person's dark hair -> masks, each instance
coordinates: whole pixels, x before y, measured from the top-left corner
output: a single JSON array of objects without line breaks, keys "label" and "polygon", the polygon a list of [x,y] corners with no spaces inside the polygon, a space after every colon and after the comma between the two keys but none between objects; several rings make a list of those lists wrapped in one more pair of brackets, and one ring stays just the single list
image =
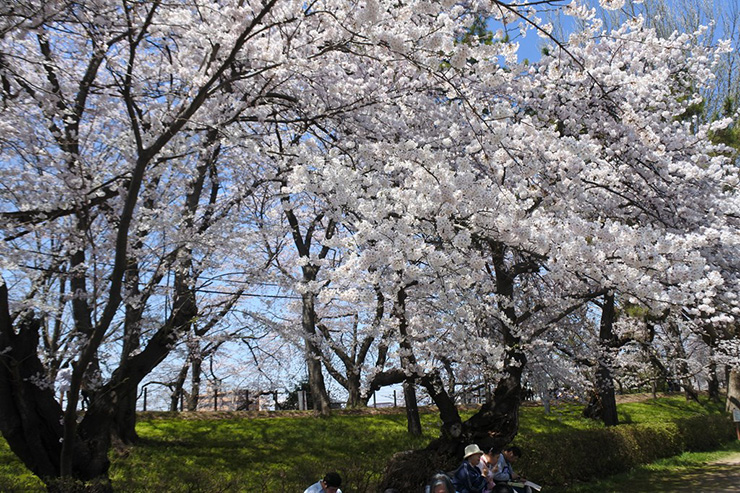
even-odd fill
[{"label": "person's dark hair", "polygon": [[429,482],[429,490],[433,491],[435,487],[440,485],[444,485],[446,489],[449,493],[454,493],[455,489],[448,475],[442,473],[438,473],[433,476]]},{"label": "person's dark hair", "polygon": [[499,483],[495,485],[491,491],[491,493],[514,493],[512,488],[508,485],[503,483]]},{"label": "person's dark hair", "polygon": [[328,487],[340,487],[342,482],[341,476],[336,472],[327,472],[324,478],[324,481]]},{"label": "person's dark hair", "polygon": [[517,457],[517,458],[521,458],[522,454],[522,450],[517,446],[509,446],[504,449],[504,451],[509,451],[513,453],[513,455]]}]

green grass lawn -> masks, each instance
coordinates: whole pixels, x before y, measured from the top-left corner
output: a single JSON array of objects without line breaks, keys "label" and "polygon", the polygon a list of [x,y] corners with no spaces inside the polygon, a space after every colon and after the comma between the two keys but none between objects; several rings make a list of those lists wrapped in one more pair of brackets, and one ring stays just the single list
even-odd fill
[{"label": "green grass lawn", "polygon": [[4,438],[0,435],[0,491],[10,493],[15,492],[38,491],[46,491],[41,487],[41,483],[36,476],[29,472],[16,456],[12,453],[7,443]]},{"label": "green grass lawn", "polygon": [[[234,413],[208,419],[183,419],[181,415],[148,413],[139,420],[137,430],[143,441],[138,446],[112,452],[111,478],[117,491],[135,492],[156,491],[195,493],[248,491],[291,492],[301,491],[328,470],[339,470],[345,478],[345,493],[373,492],[387,462],[395,452],[424,446],[438,434],[438,414],[429,412],[422,414],[423,437],[415,438],[407,435],[405,413],[399,409],[397,413],[368,415],[340,413],[324,418],[296,413],[291,417],[246,417]],[[664,421],[701,414],[722,412],[722,406],[690,404],[681,396],[619,405],[620,420],[627,423]],[[564,404],[552,408],[551,415],[545,415],[542,406],[524,406],[521,411],[520,436],[599,427],[599,423],[581,418],[582,405]],[[25,469],[10,451],[5,441],[0,438],[0,492],[44,491],[39,481]]]},{"label": "green grass lawn", "polygon": [[[428,414],[423,415],[424,437],[412,438],[406,432],[405,414],[363,416],[338,414],[326,418],[306,417],[224,419],[188,421],[177,418],[153,419],[140,422],[137,429],[143,440],[143,444],[132,449],[126,457],[115,457],[112,471],[113,483],[127,491],[152,491],[152,484],[159,490],[176,491],[218,491],[221,486],[227,491],[249,491],[294,492],[316,481],[326,470],[340,470],[347,483],[360,488],[377,482],[386,462],[395,451],[424,446],[436,430],[436,415]],[[183,485],[171,484],[176,477]]]}]

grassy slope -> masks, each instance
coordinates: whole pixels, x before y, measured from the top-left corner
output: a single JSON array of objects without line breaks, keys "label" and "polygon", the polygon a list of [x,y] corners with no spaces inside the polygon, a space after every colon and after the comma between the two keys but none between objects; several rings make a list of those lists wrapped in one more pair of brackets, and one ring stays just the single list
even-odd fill
[{"label": "grassy slope", "polygon": [[[367,415],[339,414],[326,418],[317,418],[308,413],[294,413],[289,417],[274,418],[221,415],[214,419],[182,419],[176,415],[148,415],[140,419],[137,429],[144,442],[137,447],[113,452],[111,476],[118,491],[185,491],[192,492],[247,491],[295,492],[316,481],[325,470],[341,471],[347,484],[346,493],[374,491],[372,486],[382,474],[383,466],[394,452],[423,446],[437,434],[437,415],[429,412],[423,415],[424,436],[417,439],[407,436],[405,413]],[[664,421],[701,414],[721,412],[721,406],[703,406],[687,402],[681,396],[619,405],[620,421],[627,423]],[[531,434],[598,427],[598,423],[580,418],[581,405],[563,405],[554,408],[550,416],[545,416],[542,407],[522,407],[520,434],[524,437]],[[4,440],[0,439],[0,491],[43,491],[38,480],[26,471],[9,450]]]}]

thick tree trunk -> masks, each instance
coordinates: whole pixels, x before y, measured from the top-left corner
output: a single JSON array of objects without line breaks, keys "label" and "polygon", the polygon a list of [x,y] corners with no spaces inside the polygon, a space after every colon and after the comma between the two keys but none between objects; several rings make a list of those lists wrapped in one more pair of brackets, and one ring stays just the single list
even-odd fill
[{"label": "thick tree trunk", "polygon": [[118,396],[113,394],[106,396],[100,395],[93,399],[78,428],[78,435],[82,438],[81,443],[85,448],[77,447],[76,456],[81,448],[85,451],[86,459],[81,467],[74,462],[79,462],[78,458],[73,462],[77,470],[73,475],[74,478],[93,482],[97,484],[108,482],[108,471],[110,464],[108,454],[111,448],[115,416],[117,407],[114,403]]},{"label": "thick tree trunk", "polygon": [[719,378],[718,378],[716,362],[712,360],[709,364],[708,397],[712,402],[719,403],[721,402],[720,387]]},{"label": "thick tree trunk", "polygon": [[186,362],[181,368],[175,381],[170,398],[170,412],[176,412],[180,409],[180,405],[184,396],[184,387],[188,372],[189,372],[189,366]]},{"label": "thick tree trunk", "polygon": [[119,398],[119,405],[115,408],[114,420],[115,424],[113,431],[116,436],[123,444],[130,445],[137,443],[139,439],[135,429],[136,423],[136,410],[138,386],[134,386],[134,390]]},{"label": "thick tree trunk", "polygon": [[[438,408],[442,424],[441,431],[442,436],[446,436],[456,440],[462,434],[462,421],[454,402],[445,389],[439,373],[435,373],[422,377],[420,381]],[[486,399],[493,398],[493,394],[488,394]]]},{"label": "thick tree trunk", "polygon": [[[412,345],[408,336],[408,326],[406,314],[406,304],[407,294],[406,289],[411,285],[400,287],[393,305],[393,316],[397,320],[400,338],[401,356],[400,366],[402,370],[410,372],[412,368],[416,365],[416,361]],[[407,419],[407,429],[410,434],[414,436],[420,436],[422,433],[414,380],[412,376],[403,381],[403,389]]]},{"label": "thick tree trunk", "polygon": [[597,402],[590,402],[584,414],[588,411],[593,415],[597,414],[606,426],[614,426],[618,424],[618,418],[612,369],[612,359],[611,350],[615,348],[617,343],[613,330],[613,325],[615,318],[615,301],[613,293],[606,293],[604,297],[600,322],[599,340],[600,346],[600,353],[595,378]]},{"label": "thick tree trunk", "polygon": [[[62,410],[50,388],[43,388],[31,383],[31,376],[43,374],[43,368],[36,354],[38,339],[38,320],[23,320],[18,323],[18,333],[16,334],[8,310],[6,285],[2,284],[0,288],[0,347],[5,348],[0,353],[0,395],[4,396],[0,401],[0,429],[11,449],[32,472],[44,480],[59,476],[61,446],[59,441],[63,432],[61,424]],[[57,419],[48,419],[53,415]]]},{"label": "thick tree trunk", "polygon": [[421,491],[425,483],[434,472],[451,470],[458,466],[462,458],[465,446],[471,443],[477,443],[482,449],[493,448],[501,448],[512,441],[517,434],[519,422],[518,415],[522,397],[521,376],[526,359],[522,353],[511,350],[506,359],[505,376],[499,382],[490,400],[486,401],[477,413],[460,425],[455,425],[455,419],[451,417],[452,413],[447,408],[448,431],[432,442],[424,449],[398,453],[392,458],[387,467],[381,484],[380,491],[392,487],[404,492]]},{"label": "thick tree trunk", "polygon": [[[9,311],[7,286],[0,283],[0,347],[5,348],[0,353],[0,422],[0,428],[10,447],[26,466],[54,491],[68,491],[69,481],[82,481],[75,491],[110,491],[108,452],[111,446],[111,438],[120,423],[123,436],[131,436],[127,431],[134,426],[136,388],[140,382],[170,351],[174,332],[187,326],[196,314],[193,294],[182,288],[178,292],[171,318],[154,334],[143,351],[123,359],[107,384],[92,392],[89,407],[78,425],[75,405],[68,405],[70,413],[75,422],[73,427],[64,428],[67,419],[50,386],[38,385],[38,376],[46,374],[37,353],[39,322],[29,317],[17,321],[17,334]],[[62,465],[63,445],[66,450],[67,465]],[[77,395],[70,396],[68,391],[68,403],[76,401]],[[179,288],[187,287],[183,282],[176,282]]]},{"label": "thick tree trunk", "polygon": [[585,418],[602,421],[607,426],[614,426],[618,424],[618,415],[616,409],[616,401],[611,370],[604,364],[599,362],[595,377],[596,383],[596,387],[582,413]]},{"label": "thick tree trunk", "polygon": [[191,390],[187,400],[186,410],[193,412],[197,411],[198,407],[201,389],[202,362],[202,358],[197,349],[191,348],[190,352],[191,366]]},{"label": "thick tree trunk", "polygon": [[308,376],[308,381],[312,397],[315,410],[320,414],[325,415],[330,413],[330,402],[326,388],[322,368],[322,364],[318,354],[319,350],[311,339],[311,335],[315,335],[315,324],[310,322],[316,318],[313,312],[313,305],[306,306],[304,301],[304,330],[310,335],[306,340],[306,352]]},{"label": "thick tree trunk", "polygon": [[522,400],[521,376],[527,360],[523,354],[515,350],[510,350],[506,362],[505,376],[497,385],[491,400],[484,403],[479,411],[463,424],[463,442],[476,443],[483,449],[492,448],[500,449],[513,440],[518,431],[519,421],[519,411]]},{"label": "thick tree trunk", "polygon": [[730,371],[728,379],[728,383],[726,403],[726,408],[728,412],[732,412],[734,410],[740,410],[740,369],[737,368]]},{"label": "thick tree trunk", "polygon": [[415,385],[412,380],[406,380],[403,384],[403,391],[405,403],[407,420],[407,429],[410,434],[414,436],[422,436],[422,431]]},{"label": "thick tree trunk", "polygon": [[[306,351],[309,352],[307,365],[308,369],[308,381],[311,392],[312,400],[315,410],[320,414],[325,415],[330,413],[330,402],[326,388],[322,370],[322,364],[320,360],[312,356],[314,353],[309,349]],[[313,345],[306,344],[310,347]]]},{"label": "thick tree trunk", "polygon": [[347,387],[348,397],[345,405],[349,408],[365,407],[367,404],[367,399],[363,398],[361,390],[361,383],[358,373],[350,374],[347,379]]},{"label": "thick tree trunk", "polygon": [[[325,415],[331,412],[329,399],[323,375],[322,364],[319,349],[314,341],[317,334],[316,329],[315,296],[313,293],[304,293],[302,296],[302,327],[306,338],[305,345],[308,374],[308,380],[313,400],[315,410],[321,415]],[[307,276],[309,280],[315,280],[315,274]],[[309,266],[303,268],[307,270]]]},{"label": "thick tree trunk", "polygon": [[306,334],[306,353],[308,377],[308,381],[315,410],[322,415],[330,414],[330,401],[325,384],[319,350],[313,339],[316,334],[316,317],[314,309],[314,297],[313,293],[303,293],[303,312],[302,321],[304,333]]},{"label": "thick tree trunk", "polygon": [[[35,474],[53,491],[61,489],[61,440],[64,435],[62,423],[63,410],[56,399],[52,388],[38,384],[38,375],[44,375],[44,368],[37,355],[39,322],[29,317],[17,321],[17,334],[9,311],[6,285],[2,284],[0,288],[0,346],[6,349],[0,353],[0,404],[0,429],[12,451],[20,458],[29,470]],[[84,481],[96,480],[97,491],[104,492],[110,491],[110,483],[107,476],[109,463],[107,454],[110,447],[110,425],[103,435],[98,434],[84,435],[91,430],[81,424],[71,446],[71,476],[65,479],[66,483],[73,478]],[[84,491],[85,486],[81,486],[79,491]]]}]

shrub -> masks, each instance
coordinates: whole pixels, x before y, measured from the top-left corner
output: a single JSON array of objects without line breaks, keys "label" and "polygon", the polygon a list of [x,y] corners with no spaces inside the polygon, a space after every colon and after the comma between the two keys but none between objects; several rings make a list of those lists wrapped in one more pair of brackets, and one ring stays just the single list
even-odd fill
[{"label": "shrub", "polygon": [[585,481],[627,471],[637,465],[649,463],[661,458],[677,455],[686,451],[703,451],[715,449],[734,438],[734,429],[727,415],[706,415],[680,419],[669,423],[622,425],[609,428],[565,431],[532,435],[518,440],[526,452],[521,460],[519,468],[538,482],[550,485],[563,485],[578,481]]},{"label": "shrub", "polygon": [[701,416],[683,419],[676,422],[680,435],[685,438],[684,447],[684,451],[694,451],[698,452],[705,451],[714,450],[723,444],[735,438],[735,434],[734,427],[728,415],[715,415]]}]

